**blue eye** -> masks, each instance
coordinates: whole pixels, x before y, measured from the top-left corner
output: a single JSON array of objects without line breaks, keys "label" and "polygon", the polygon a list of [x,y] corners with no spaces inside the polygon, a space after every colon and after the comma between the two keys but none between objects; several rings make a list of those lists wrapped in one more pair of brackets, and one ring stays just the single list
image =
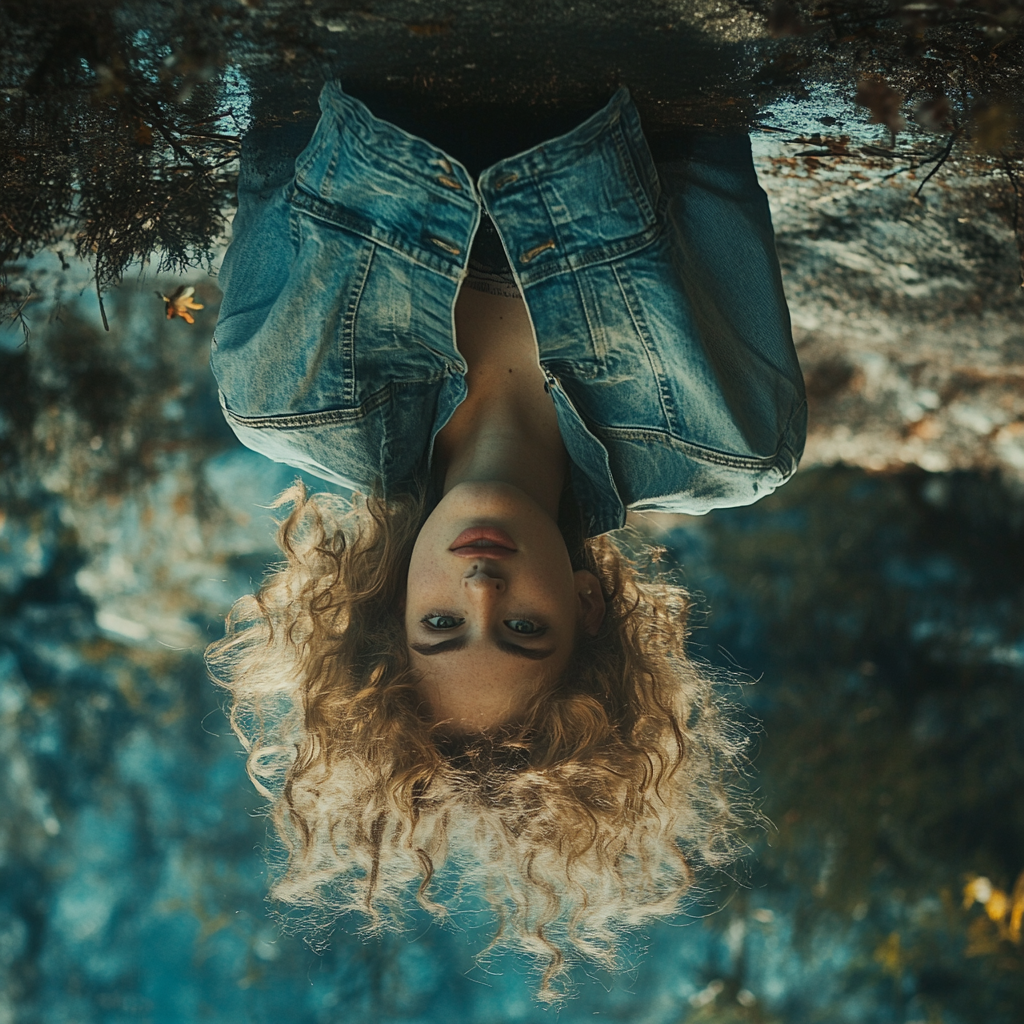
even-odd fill
[{"label": "blue eye", "polygon": [[505,620],[504,624],[512,631],[522,635],[539,635],[545,632],[545,628],[532,621],[525,619],[513,619],[509,620]]},{"label": "blue eye", "polygon": [[448,630],[456,628],[464,623],[464,619],[456,616],[440,613],[425,616],[419,621],[430,629],[439,630]]}]

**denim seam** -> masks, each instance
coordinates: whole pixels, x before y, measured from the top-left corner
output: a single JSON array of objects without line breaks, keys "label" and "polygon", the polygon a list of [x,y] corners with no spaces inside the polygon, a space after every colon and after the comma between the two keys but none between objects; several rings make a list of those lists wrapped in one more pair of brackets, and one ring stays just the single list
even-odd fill
[{"label": "denim seam", "polygon": [[[437,185],[436,174],[419,172],[398,159],[389,156],[386,165],[388,175],[398,178],[417,189],[425,191],[433,197],[468,209],[473,203],[459,200],[464,196],[472,195],[463,187],[458,190]],[[374,157],[379,164],[380,155],[373,152],[357,134],[352,134],[352,145],[360,151],[359,155],[367,167],[373,167]]]},{"label": "denim seam", "polygon": [[634,199],[647,223],[651,224],[655,220],[651,202],[642,183],[635,163],[631,139],[627,136],[620,117],[614,124],[611,131],[612,141],[617,153],[622,168],[629,181]]},{"label": "denim seam", "polygon": [[343,323],[342,342],[344,348],[343,359],[351,369],[347,375],[343,392],[343,401],[347,404],[354,403],[357,387],[356,368],[355,322],[359,307],[376,251],[376,247],[372,242],[367,250],[364,266],[356,288],[347,307]]},{"label": "denim seam", "polygon": [[[301,251],[302,245],[302,223],[298,213],[300,211],[289,202],[287,207],[289,235],[293,248],[293,261],[297,254]],[[287,202],[287,191],[285,197]]]},{"label": "denim seam", "polygon": [[[461,163],[427,140],[379,118],[360,101],[355,98],[335,89],[335,83],[327,83],[324,88],[340,129],[347,129],[349,135],[361,148],[371,165],[383,157],[391,167],[401,167],[416,185],[435,185],[435,179],[429,175],[420,175],[415,166],[411,166],[402,158],[417,150],[423,149],[424,153],[442,157],[462,170],[470,187],[468,191],[472,193],[472,177]],[[399,140],[400,144],[396,147],[389,146],[389,151],[381,153],[373,149],[373,142],[383,140],[390,141]],[[431,189],[447,199],[452,198],[451,192],[447,189],[442,193],[435,189]],[[466,184],[460,182],[465,190]]]},{"label": "denim seam", "polygon": [[602,342],[599,347],[598,340],[599,331],[595,327],[589,306],[589,298],[580,275],[573,271],[572,278],[586,322],[593,352],[593,368],[591,372],[582,372],[582,367],[578,368],[577,375],[587,379],[592,379],[598,376],[605,368],[606,347]]},{"label": "denim seam", "polygon": [[655,242],[664,229],[660,222],[651,225],[643,231],[611,244],[587,250],[582,256],[578,254],[557,259],[520,273],[525,288],[561,274],[574,272],[633,255]]},{"label": "denim seam", "polygon": [[308,427],[353,424],[365,419],[368,414],[395,399],[395,392],[404,388],[438,383],[446,374],[440,373],[428,378],[405,382],[390,382],[365,400],[360,406],[349,409],[324,410],[307,413],[288,413],[259,416],[243,416],[232,411],[222,402],[222,409],[226,418],[244,427],[252,429],[300,429]]},{"label": "denim seam", "polygon": [[784,441],[780,441],[780,447],[769,457],[751,457],[734,455],[717,451],[679,438],[661,431],[639,428],[625,428],[598,426],[601,438],[625,441],[660,442],[680,451],[698,461],[740,469],[764,471],[777,468],[782,450],[788,447]]},{"label": "denim seam", "polygon": [[409,259],[418,265],[457,282],[461,280],[464,264],[445,260],[435,253],[414,249],[387,233],[377,230],[373,224],[350,212],[328,203],[295,186],[291,191],[288,198],[292,207],[332,227],[366,239],[380,247],[389,249]]},{"label": "denim seam", "polygon": [[[340,107],[332,102],[335,118],[332,124],[336,141],[328,167],[323,176],[324,181],[332,186],[343,140],[347,137],[367,168],[371,169],[381,161],[382,154],[373,149],[371,137],[364,137],[362,129],[379,136],[381,132],[374,129],[370,121],[375,121],[384,128],[383,134],[390,136],[399,135],[403,142],[447,158],[441,150],[393,125],[375,118],[365,107],[343,103]],[[458,203],[458,193],[448,188],[438,188],[435,175],[421,172],[401,158],[409,152],[408,145],[398,147],[398,151],[383,154],[388,172],[419,189],[423,189],[437,198],[469,207],[471,202]],[[297,166],[295,176],[301,182],[326,145],[328,132],[309,159],[304,159],[301,169]]]},{"label": "denim seam", "polygon": [[807,406],[807,402],[804,398],[792,411],[782,433],[783,440],[780,450],[788,451],[790,455],[792,468],[789,472],[783,474],[784,480],[793,474],[799,466],[799,462],[806,442],[804,437],[804,444],[800,446],[800,454],[797,454],[796,448],[790,443],[793,437],[793,421]]},{"label": "denim seam", "polygon": [[620,275],[619,269],[613,262],[611,269],[619,288],[624,303],[629,313],[638,339],[643,347],[658,385],[659,400],[664,420],[671,432],[676,432],[676,421],[674,405],[666,383],[666,376],[660,355],[651,344],[646,322],[639,310],[639,302],[627,275]]},{"label": "denim seam", "polygon": [[[331,124],[330,129],[321,132],[318,128],[314,136],[315,144],[311,144],[296,160],[294,168],[294,177],[298,179],[305,175],[312,167],[325,149],[332,133],[337,134],[338,130],[337,121]],[[335,165],[332,159],[331,168]],[[317,134],[320,138],[316,139]]]}]

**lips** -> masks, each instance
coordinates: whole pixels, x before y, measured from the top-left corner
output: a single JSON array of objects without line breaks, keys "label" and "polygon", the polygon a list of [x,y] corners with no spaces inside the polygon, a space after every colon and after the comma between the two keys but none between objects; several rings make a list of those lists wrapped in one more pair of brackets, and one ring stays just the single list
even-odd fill
[{"label": "lips", "polygon": [[461,532],[448,549],[458,557],[498,559],[508,557],[517,551],[516,545],[507,533],[494,527],[472,527]]}]

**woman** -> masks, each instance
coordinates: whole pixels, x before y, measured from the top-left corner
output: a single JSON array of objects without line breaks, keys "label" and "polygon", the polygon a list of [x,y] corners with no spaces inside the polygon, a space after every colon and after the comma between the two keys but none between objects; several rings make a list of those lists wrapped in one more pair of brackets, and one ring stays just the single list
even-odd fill
[{"label": "woman", "polygon": [[394,923],[411,884],[424,908],[441,917],[458,899],[446,879],[478,883],[500,920],[496,940],[536,954],[543,964],[540,996],[552,999],[571,952],[612,962],[620,929],[675,910],[699,868],[730,861],[738,845],[727,779],[744,742],[727,728],[711,686],[685,654],[686,592],[642,570],[610,532],[623,527],[627,508],[695,513],[756,501],[794,473],[805,436],[805,405],[764,195],[756,183],[747,138],[680,137],[655,163],[627,89],[574,128],[504,157],[478,151],[473,173],[450,153],[376,116],[334,83],[321,93],[322,117],[311,140],[293,161],[265,136],[248,139],[213,355],[225,416],[243,444],[363,495],[350,503],[295,487],[279,500],[292,506],[278,537],[288,562],[231,612],[226,636],[209,649],[210,669],[233,694],[233,722],[249,751],[250,776],[269,800],[289,857],[273,893],[329,921],[344,911],[363,911],[372,929]]}]

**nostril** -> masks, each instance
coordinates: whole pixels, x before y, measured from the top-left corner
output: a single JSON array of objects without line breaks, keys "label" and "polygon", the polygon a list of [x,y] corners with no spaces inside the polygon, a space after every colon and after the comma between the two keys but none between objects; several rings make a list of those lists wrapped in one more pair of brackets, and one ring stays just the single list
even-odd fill
[{"label": "nostril", "polygon": [[462,578],[465,586],[472,586],[483,589],[493,589],[499,592],[503,591],[504,587],[504,582],[501,578],[489,576],[484,572],[475,568]]}]

